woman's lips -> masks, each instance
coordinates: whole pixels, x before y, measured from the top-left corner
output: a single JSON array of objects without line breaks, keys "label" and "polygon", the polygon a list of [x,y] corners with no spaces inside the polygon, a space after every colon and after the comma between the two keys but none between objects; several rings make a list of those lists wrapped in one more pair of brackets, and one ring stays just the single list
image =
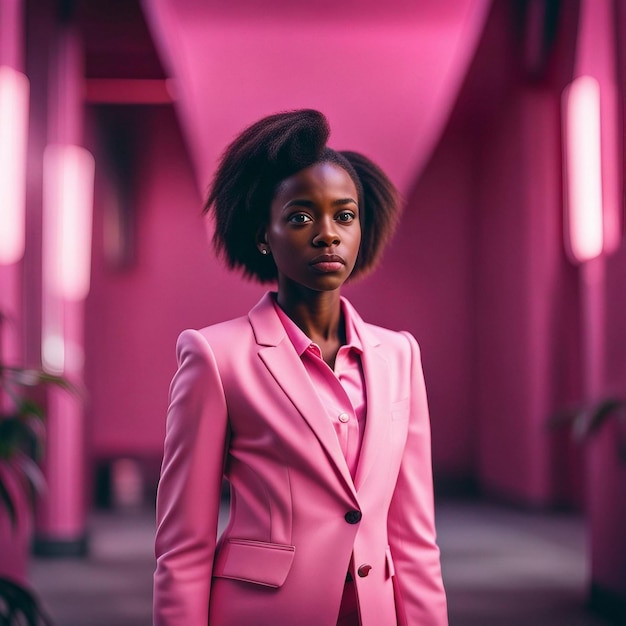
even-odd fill
[{"label": "woman's lips", "polygon": [[341,256],[332,254],[324,254],[318,256],[311,260],[310,265],[316,270],[322,273],[327,273],[340,271],[345,266],[345,261]]}]

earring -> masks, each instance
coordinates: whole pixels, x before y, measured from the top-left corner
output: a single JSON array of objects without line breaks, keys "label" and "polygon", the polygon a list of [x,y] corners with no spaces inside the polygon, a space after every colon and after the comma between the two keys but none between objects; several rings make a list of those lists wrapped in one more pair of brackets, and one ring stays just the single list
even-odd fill
[{"label": "earring", "polygon": [[267,255],[269,254],[269,250],[266,248],[261,248],[260,251],[262,255]]}]

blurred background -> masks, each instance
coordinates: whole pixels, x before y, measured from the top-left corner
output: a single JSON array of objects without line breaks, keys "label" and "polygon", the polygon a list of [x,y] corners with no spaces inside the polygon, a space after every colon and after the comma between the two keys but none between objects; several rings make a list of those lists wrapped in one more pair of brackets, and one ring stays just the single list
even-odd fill
[{"label": "blurred background", "polygon": [[[175,370],[174,347],[178,333],[245,313],[265,290],[223,270],[208,244],[212,226],[200,216],[204,194],[223,148],[242,128],[264,115],[293,108],[318,108],[331,120],[331,147],[360,151],[377,161],[395,182],[407,203],[397,232],[378,271],[345,291],[367,321],[413,332],[421,344],[430,403],[438,518],[452,625],[626,625],[626,252],[623,245],[626,6],[619,0],[264,0],[0,0],[0,351],[3,419],[28,424],[31,440],[45,440],[45,491],[32,516],[26,484],[38,478],[29,463],[32,445],[10,454],[8,437],[0,455],[0,575],[33,590],[57,624],[150,625],[154,498],[161,456],[169,381]],[[24,398],[35,401],[45,414],[44,428]],[[80,392],[63,389],[66,380]]]}]

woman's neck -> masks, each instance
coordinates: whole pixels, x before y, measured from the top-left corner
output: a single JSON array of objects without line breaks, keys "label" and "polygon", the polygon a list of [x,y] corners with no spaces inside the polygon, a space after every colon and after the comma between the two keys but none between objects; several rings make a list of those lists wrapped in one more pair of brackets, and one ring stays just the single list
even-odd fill
[{"label": "woman's neck", "polygon": [[277,299],[278,304],[302,331],[324,351],[323,346],[327,347],[326,352],[330,351],[335,353],[339,346],[344,344],[346,340],[344,323],[341,309],[340,290],[319,292],[300,289],[291,289],[279,288]]}]

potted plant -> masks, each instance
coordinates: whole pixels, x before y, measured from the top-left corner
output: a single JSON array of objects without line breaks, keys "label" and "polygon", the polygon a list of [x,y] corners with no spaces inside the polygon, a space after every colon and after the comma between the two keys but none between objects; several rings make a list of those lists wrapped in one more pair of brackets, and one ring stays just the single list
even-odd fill
[{"label": "potted plant", "polygon": [[[20,582],[26,582],[26,569],[33,524],[33,514],[37,496],[44,488],[45,482],[38,463],[43,454],[45,430],[43,406],[36,399],[36,394],[41,392],[42,387],[53,385],[69,390],[74,388],[63,377],[50,374],[40,369],[16,366],[4,363],[0,349],[0,555],[0,576]],[[5,320],[0,312],[0,331]]]}]

